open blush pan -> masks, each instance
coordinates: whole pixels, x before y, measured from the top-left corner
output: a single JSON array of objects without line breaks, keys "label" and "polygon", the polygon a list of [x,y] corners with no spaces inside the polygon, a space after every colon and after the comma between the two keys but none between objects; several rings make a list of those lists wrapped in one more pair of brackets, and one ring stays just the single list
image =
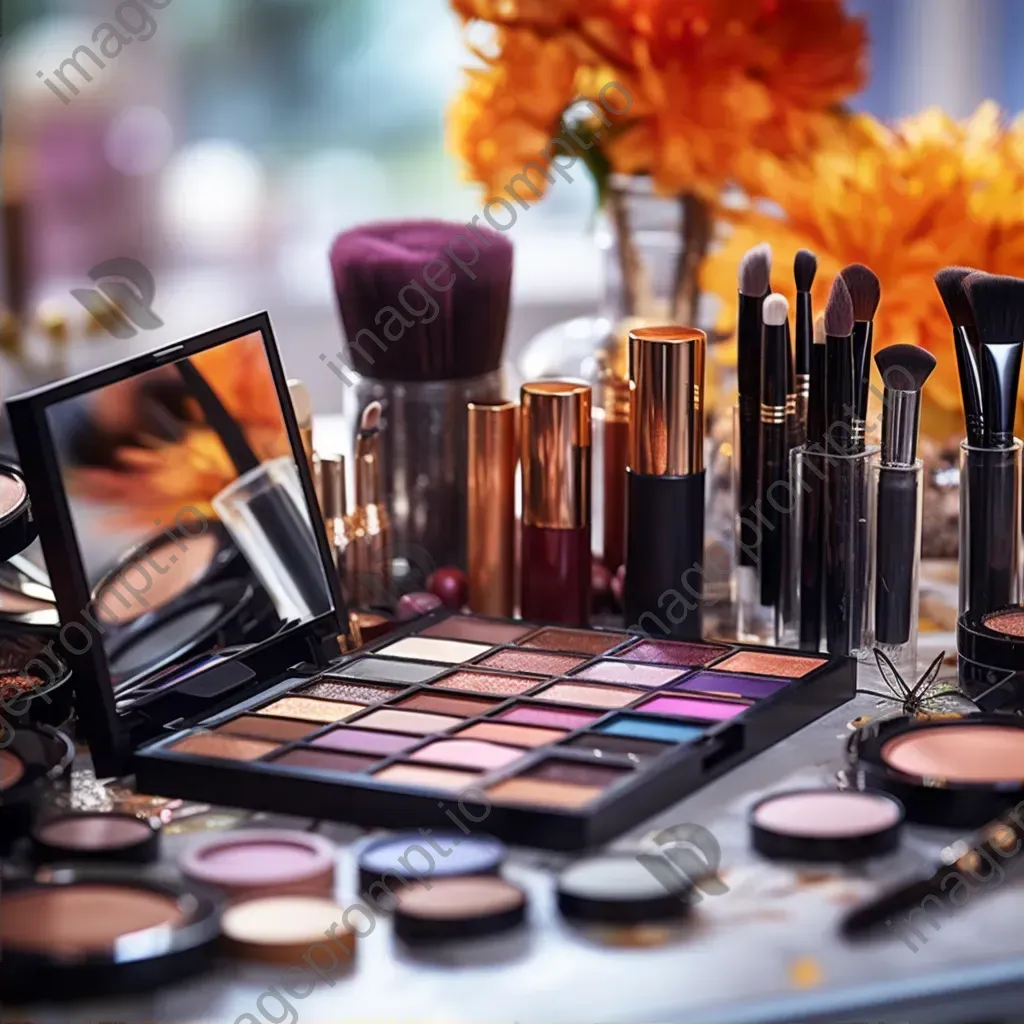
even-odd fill
[{"label": "open blush pan", "polygon": [[103,812],[77,812],[58,816],[36,824],[31,833],[33,858],[38,862],[75,861],[94,861],[148,863],[158,859],[160,848],[160,826],[152,821],[127,813]]}]

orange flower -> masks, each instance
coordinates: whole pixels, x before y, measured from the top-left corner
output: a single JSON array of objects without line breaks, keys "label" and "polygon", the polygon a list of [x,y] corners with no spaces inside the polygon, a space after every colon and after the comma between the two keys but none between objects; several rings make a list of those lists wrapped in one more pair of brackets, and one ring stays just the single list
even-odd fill
[{"label": "orange flower", "polygon": [[949,322],[932,280],[936,269],[959,263],[996,273],[1024,275],[1024,117],[1007,126],[995,104],[984,103],[963,123],[937,110],[928,110],[890,129],[867,117],[854,118],[846,137],[804,161],[761,160],[759,192],[771,196],[782,215],[753,206],[734,215],[737,226],[726,244],[708,259],[702,277],[703,287],[723,297],[722,328],[731,332],[735,314],[736,268],[743,252],[758,241],[769,241],[774,251],[773,288],[793,299],[792,256],[799,247],[815,251],[820,265],[813,289],[815,310],[822,310],[835,274],[846,264],[860,262],[872,268],[881,279],[882,299],[875,321],[876,346],[900,342],[923,345],[935,353],[940,362],[925,391],[931,405],[946,412],[943,429],[954,428],[961,403]]},{"label": "orange flower", "polygon": [[617,82],[630,103],[601,140],[601,152],[616,173],[650,173],[659,189],[672,194],[691,192],[713,201],[730,180],[750,187],[750,159],[759,150],[782,158],[816,145],[835,123],[836,105],[862,86],[866,35],[861,21],[847,17],[839,0],[453,0],[453,6],[466,20],[486,22],[494,28],[494,50],[477,53],[485,67],[467,71],[467,87],[451,111],[451,138],[471,177],[484,185],[490,195],[501,195],[511,179],[540,154],[551,137],[559,134],[562,114],[578,96],[597,103],[606,84]]}]

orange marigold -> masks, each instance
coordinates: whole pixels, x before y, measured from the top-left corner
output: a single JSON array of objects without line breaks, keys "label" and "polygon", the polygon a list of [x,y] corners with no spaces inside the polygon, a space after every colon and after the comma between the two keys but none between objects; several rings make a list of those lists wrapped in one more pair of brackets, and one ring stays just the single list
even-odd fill
[{"label": "orange marigold", "polygon": [[938,110],[927,110],[889,129],[865,115],[855,119],[843,140],[802,161],[760,161],[761,194],[770,195],[781,212],[753,207],[735,214],[736,227],[725,245],[707,260],[701,284],[724,299],[720,327],[731,332],[735,313],[736,269],[743,252],[758,241],[768,241],[774,249],[773,288],[793,298],[791,260],[797,248],[809,248],[817,254],[819,267],[813,290],[815,310],[823,309],[834,275],[846,264],[860,262],[872,268],[881,279],[882,299],[875,321],[876,346],[900,342],[923,345],[935,353],[940,362],[925,391],[931,404],[948,415],[933,421],[933,429],[956,429],[960,397],[949,322],[932,280],[936,269],[960,263],[1000,274],[1024,275],[1024,117],[1008,125],[996,104],[986,102],[962,123]]},{"label": "orange marigold", "polygon": [[560,117],[576,97],[598,101],[602,87],[616,81],[628,95],[631,104],[600,144],[613,172],[650,174],[662,192],[696,194],[713,201],[731,180],[750,188],[749,163],[758,150],[783,158],[817,144],[834,123],[836,106],[863,85],[866,33],[862,22],[845,14],[841,0],[451,0],[456,11],[468,21],[484,22],[494,27],[493,49],[477,53],[484,67],[467,71],[467,84],[451,113],[451,137],[470,177],[498,196],[560,130]]}]

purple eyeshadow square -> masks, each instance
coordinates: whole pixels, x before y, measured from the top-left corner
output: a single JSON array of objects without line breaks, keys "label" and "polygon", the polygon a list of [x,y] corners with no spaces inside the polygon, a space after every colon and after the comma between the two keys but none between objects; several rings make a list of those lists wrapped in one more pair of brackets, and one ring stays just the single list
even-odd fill
[{"label": "purple eyeshadow square", "polygon": [[719,701],[669,696],[658,696],[635,708],[638,712],[674,716],[706,721],[720,721],[729,719],[746,711],[749,705]]},{"label": "purple eyeshadow square", "polygon": [[621,653],[615,656],[630,661],[687,667],[700,667],[731,651],[730,647],[710,644],[644,639]]},{"label": "purple eyeshadow square", "polygon": [[786,681],[767,678],[746,676],[724,673],[698,672],[668,687],[673,690],[691,691],[736,696],[752,699],[760,699],[771,695],[789,685]]}]

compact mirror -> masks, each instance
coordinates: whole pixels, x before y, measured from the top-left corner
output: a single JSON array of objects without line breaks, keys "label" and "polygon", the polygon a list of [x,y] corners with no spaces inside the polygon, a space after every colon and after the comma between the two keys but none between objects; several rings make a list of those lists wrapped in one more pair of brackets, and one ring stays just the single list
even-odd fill
[{"label": "compact mirror", "polygon": [[263,333],[254,330],[181,358],[153,359],[153,366],[47,404],[45,411],[90,597],[83,615],[99,633],[119,711],[129,708],[149,693],[222,658],[331,611],[335,604],[313,525],[313,513],[290,440]]}]

